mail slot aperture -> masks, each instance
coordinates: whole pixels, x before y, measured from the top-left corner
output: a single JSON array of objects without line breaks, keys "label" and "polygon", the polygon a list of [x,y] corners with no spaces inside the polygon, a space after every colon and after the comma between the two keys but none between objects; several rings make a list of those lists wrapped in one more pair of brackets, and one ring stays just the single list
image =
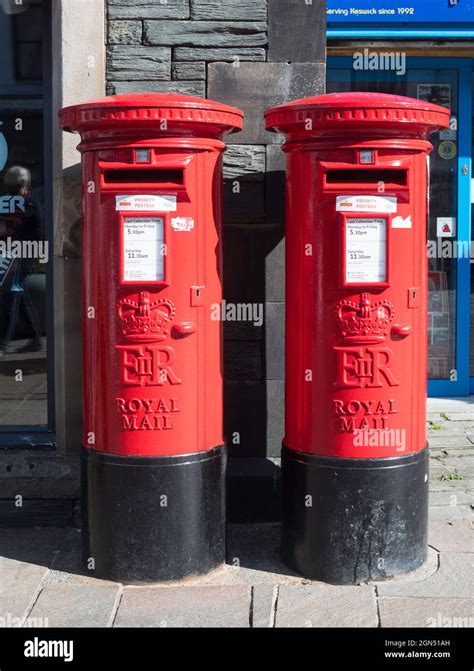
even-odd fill
[{"label": "mail slot aperture", "polygon": [[356,189],[360,187],[364,189],[371,188],[380,192],[381,187],[388,191],[393,189],[406,188],[408,185],[408,174],[407,170],[401,169],[373,169],[353,168],[355,169],[327,170],[325,174],[325,187],[344,188]]},{"label": "mail slot aperture", "polygon": [[182,185],[184,181],[182,169],[161,169],[157,168],[143,169],[108,169],[103,171],[103,179],[105,184],[132,184],[136,183],[143,184],[171,184]]}]

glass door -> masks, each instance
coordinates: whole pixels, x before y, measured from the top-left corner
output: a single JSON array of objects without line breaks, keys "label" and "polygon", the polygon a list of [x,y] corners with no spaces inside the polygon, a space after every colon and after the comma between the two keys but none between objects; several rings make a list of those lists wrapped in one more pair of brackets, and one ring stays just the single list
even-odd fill
[{"label": "glass door", "polygon": [[[450,129],[432,135],[433,150],[429,160],[430,167],[428,237],[429,294],[428,317],[428,387],[430,395],[461,396],[469,394],[469,347],[470,211],[466,206],[466,191],[469,187],[470,161],[470,104],[466,107],[466,101],[471,92],[470,75],[471,62],[467,59],[439,58],[408,58],[402,62],[400,54],[393,70],[373,69],[354,69],[355,58],[328,58],[328,92],[353,90],[397,94],[421,99],[450,108],[452,112]],[[467,72],[470,81],[466,92]]]},{"label": "glass door", "polygon": [[50,46],[49,42],[51,18],[49,3],[38,0],[0,0],[0,310],[0,446],[52,445],[52,431],[54,427],[52,333],[52,268],[51,255],[52,220],[50,161]]},{"label": "glass door", "polygon": [[[470,331],[469,366],[470,386],[469,390],[472,395],[474,392],[474,233],[473,226],[471,226],[471,249],[473,253],[471,256],[470,277]],[[474,216],[474,180],[471,180],[470,198],[466,205],[469,209],[471,217],[471,223]],[[474,155],[474,134],[471,134],[471,156]],[[472,92],[474,96],[474,71],[471,75]],[[474,59],[472,65],[474,70]],[[474,124],[474,118],[471,123]]]}]

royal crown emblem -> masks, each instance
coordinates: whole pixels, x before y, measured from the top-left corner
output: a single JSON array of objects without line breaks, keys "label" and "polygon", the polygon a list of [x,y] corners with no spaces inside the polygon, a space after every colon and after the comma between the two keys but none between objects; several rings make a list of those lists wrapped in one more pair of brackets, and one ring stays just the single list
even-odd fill
[{"label": "royal crown emblem", "polygon": [[140,291],[138,297],[138,301],[136,301],[126,298],[119,301],[117,308],[123,336],[128,340],[138,342],[146,342],[163,340],[168,336],[170,324],[175,316],[175,308],[172,302],[166,299],[160,299],[150,302],[149,291]]},{"label": "royal crown emblem", "polygon": [[393,304],[387,300],[381,300],[372,304],[370,294],[363,292],[360,296],[359,303],[349,300],[343,300],[338,303],[336,307],[337,317],[340,329],[345,341],[357,344],[363,344],[374,343],[383,341],[388,334],[391,322],[393,321],[395,313]]}]

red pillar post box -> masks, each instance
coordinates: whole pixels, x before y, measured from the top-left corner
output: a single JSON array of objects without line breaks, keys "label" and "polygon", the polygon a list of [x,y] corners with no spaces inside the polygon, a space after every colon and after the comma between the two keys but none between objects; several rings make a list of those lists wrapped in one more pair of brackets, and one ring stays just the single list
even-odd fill
[{"label": "red pillar post box", "polygon": [[414,570],[425,560],[427,551],[428,455],[425,427],[427,368],[427,159],[430,151],[429,132],[448,126],[450,110],[424,102],[399,96],[367,93],[337,93],[283,104],[266,112],[266,127],[284,134],[287,171],[286,302],[286,422],[282,456],[282,492],[283,500],[282,553],[286,563],[307,577],[341,584],[388,577]]},{"label": "red pillar post box", "polygon": [[180,95],[146,93],[113,96],[61,109],[60,119],[63,129],[81,134],[83,229],[83,332],[84,416],[82,460],[83,549],[85,563],[97,576],[130,581],[172,579],[205,572],[224,562],[224,479],[225,457],[222,430],[222,389],[221,322],[211,320],[211,307],[221,302],[221,252],[220,237],[223,134],[242,129],[242,111],[212,101]]}]

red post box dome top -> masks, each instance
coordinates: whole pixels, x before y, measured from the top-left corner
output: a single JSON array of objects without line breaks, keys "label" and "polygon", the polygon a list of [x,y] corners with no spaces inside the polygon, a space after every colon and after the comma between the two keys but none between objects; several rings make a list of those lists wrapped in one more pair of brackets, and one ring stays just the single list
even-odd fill
[{"label": "red post box dome top", "polygon": [[166,119],[166,133],[187,130],[192,134],[200,133],[218,135],[234,132],[241,130],[243,122],[243,111],[208,99],[177,94],[149,93],[137,93],[111,96],[84,102],[64,108],[59,111],[60,122],[63,129],[72,132],[86,133],[90,131],[105,131],[109,134],[112,129],[116,129],[118,133],[122,130],[144,128],[163,131],[160,124]]},{"label": "red post box dome top", "polygon": [[324,135],[332,136],[341,134],[346,135],[351,132],[374,134],[388,134],[400,137],[419,137],[426,138],[432,131],[449,126],[450,110],[431,103],[403,96],[365,92],[344,92],[305,98],[277,106],[265,111],[266,129],[284,133],[288,138],[305,136],[309,138]]}]

